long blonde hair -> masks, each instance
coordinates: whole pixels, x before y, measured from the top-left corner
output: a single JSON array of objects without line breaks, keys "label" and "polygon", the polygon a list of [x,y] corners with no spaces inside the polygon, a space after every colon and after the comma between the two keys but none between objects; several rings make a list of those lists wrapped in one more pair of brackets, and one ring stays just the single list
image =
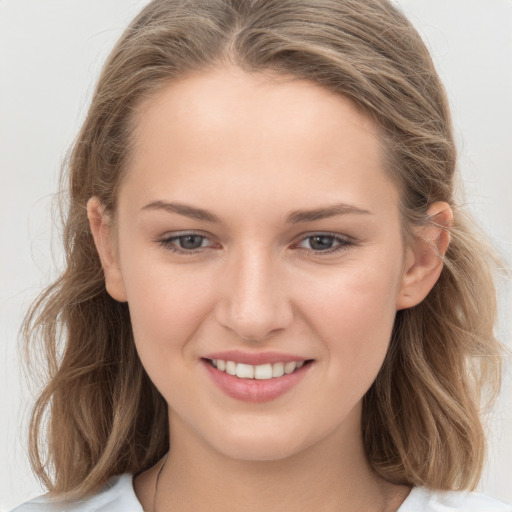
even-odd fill
[{"label": "long blonde hair", "polygon": [[35,405],[30,428],[30,453],[33,469],[53,495],[83,496],[101,486],[110,476],[126,472],[137,473],[152,465],[169,449],[166,402],[148,378],[136,353],[127,306],[112,299],[105,290],[103,274],[86,216],[86,203],[91,196],[98,196],[108,211],[115,211],[118,188],[131,153],[131,135],[138,105],[172,80],[228,61],[249,73],[270,70],[314,82],[350,99],[378,124],[387,154],[387,170],[401,189],[403,221],[406,233],[410,226],[427,223],[427,209],[434,201],[447,201],[456,212],[442,275],[427,298],[419,306],[398,312],[388,354],[377,379],[364,398],[362,425],[367,458],[376,472],[391,482],[442,489],[472,489],[480,477],[484,456],[485,438],[480,417],[482,392],[488,397],[497,392],[500,380],[500,345],[493,336],[496,308],[491,253],[454,197],[456,154],[446,96],[428,52],[416,31],[394,4],[386,0],[157,0],[143,9],[121,37],[104,66],[90,109],[64,169],[62,188],[68,199],[64,219],[65,268],[58,280],[45,290],[29,311],[23,329],[30,348],[45,351],[49,379]]}]

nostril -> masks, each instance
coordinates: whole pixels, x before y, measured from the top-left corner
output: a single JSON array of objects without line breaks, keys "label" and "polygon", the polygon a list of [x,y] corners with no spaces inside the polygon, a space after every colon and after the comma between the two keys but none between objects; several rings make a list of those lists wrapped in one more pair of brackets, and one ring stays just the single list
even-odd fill
[{"label": "nostril", "polygon": [[241,312],[239,307],[230,309],[229,307],[219,308],[216,317],[219,323],[242,340],[249,343],[257,343],[266,340],[287,328],[293,322],[293,315],[292,311],[284,311],[283,307],[268,305],[265,309],[255,307],[253,311],[246,308]]}]

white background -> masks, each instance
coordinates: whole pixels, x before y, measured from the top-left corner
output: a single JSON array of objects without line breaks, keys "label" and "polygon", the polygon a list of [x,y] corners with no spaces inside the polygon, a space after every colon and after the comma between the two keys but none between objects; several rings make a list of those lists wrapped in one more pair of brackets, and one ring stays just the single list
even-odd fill
[{"label": "white background", "polygon": [[[37,293],[55,276],[60,257],[58,234],[51,227],[51,214],[60,163],[73,139],[83,118],[102,62],[123,28],[147,1],[143,0],[0,0],[0,512],[42,492],[30,471],[26,455],[26,425],[32,397],[23,381],[17,350],[18,331],[23,313]],[[512,2],[508,0],[400,0],[401,5],[427,41],[449,92],[460,153],[460,165],[466,184],[466,201],[510,265],[512,260]],[[490,420],[491,447],[488,466],[480,488],[484,492],[512,503],[512,391],[509,361],[501,402]],[[510,282],[503,283],[501,293],[501,318],[499,333],[511,347]]]}]

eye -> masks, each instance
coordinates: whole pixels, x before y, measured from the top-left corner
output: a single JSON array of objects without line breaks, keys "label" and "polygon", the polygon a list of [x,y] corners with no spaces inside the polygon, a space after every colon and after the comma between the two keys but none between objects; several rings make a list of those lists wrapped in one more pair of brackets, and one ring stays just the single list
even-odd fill
[{"label": "eye", "polygon": [[189,233],[175,234],[159,240],[160,245],[166,249],[176,253],[187,254],[195,253],[204,248],[212,246],[213,244],[206,236],[197,233],[191,232]]},{"label": "eye", "polygon": [[297,247],[321,254],[328,254],[347,249],[352,243],[350,240],[341,236],[328,233],[316,233],[304,237],[297,245]]}]

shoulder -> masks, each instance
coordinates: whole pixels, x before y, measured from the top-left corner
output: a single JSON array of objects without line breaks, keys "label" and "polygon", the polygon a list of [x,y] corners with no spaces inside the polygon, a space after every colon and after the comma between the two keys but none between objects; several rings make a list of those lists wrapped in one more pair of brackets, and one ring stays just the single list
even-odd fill
[{"label": "shoulder", "polygon": [[512,512],[512,506],[479,493],[448,491],[433,491],[423,487],[415,487],[412,491],[401,507],[398,512]]},{"label": "shoulder", "polygon": [[100,491],[93,495],[78,501],[73,501],[53,500],[45,496],[40,497],[23,504],[11,512],[121,512],[143,512],[142,507],[136,497],[132,483],[132,475],[125,474],[110,479],[107,483]]}]

